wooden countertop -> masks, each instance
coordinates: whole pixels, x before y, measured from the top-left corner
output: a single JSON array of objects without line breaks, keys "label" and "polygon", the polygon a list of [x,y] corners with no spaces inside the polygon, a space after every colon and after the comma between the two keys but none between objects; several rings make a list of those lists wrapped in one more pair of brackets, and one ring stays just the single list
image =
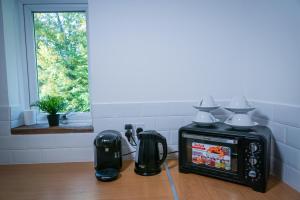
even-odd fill
[{"label": "wooden countertop", "polygon": [[[133,162],[127,161],[123,161],[124,166],[121,173],[121,177],[115,181],[111,182],[100,182],[95,179],[93,163],[74,163],[52,164],[0,166],[0,199],[15,200],[30,200],[34,199],[41,200],[45,199],[50,200],[68,199],[73,200],[90,200],[94,199],[101,200],[107,199],[111,200],[115,199],[132,200],[148,200],[153,199],[172,200],[173,196],[165,169],[159,175],[147,177],[135,175]],[[178,172],[177,161],[171,160],[168,165],[180,200],[204,199],[205,200],[226,200],[230,199],[239,200],[261,200],[300,200],[300,194],[285,184],[273,177],[270,178],[268,189],[267,193],[259,193],[254,191],[248,187],[216,179],[198,175],[190,174],[183,174]]]},{"label": "wooden countertop", "polygon": [[300,193],[293,189],[289,186],[276,178],[271,176],[268,183],[268,188],[266,193],[262,193],[253,191],[252,188],[245,186],[225,181],[209,177],[192,174],[187,174],[179,173],[177,163],[177,161],[173,160],[168,162],[168,164],[180,200],[192,200],[196,199],[211,200],[300,200]]},{"label": "wooden countertop", "polygon": [[4,166],[0,166],[0,199],[5,200],[90,200],[148,200],[152,199],[171,200],[172,196],[167,177],[164,170],[160,175],[148,177],[139,176],[134,173],[134,167],[133,163],[128,161],[123,163],[123,169],[121,173],[121,177],[115,181],[111,182],[100,182],[95,179],[94,172],[93,163],[76,163],[54,164],[24,165]]}]

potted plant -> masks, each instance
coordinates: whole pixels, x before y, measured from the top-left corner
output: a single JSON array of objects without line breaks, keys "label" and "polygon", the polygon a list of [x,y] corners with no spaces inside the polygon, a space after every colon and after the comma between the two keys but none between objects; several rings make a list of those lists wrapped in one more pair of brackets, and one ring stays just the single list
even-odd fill
[{"label": "potted plant", "polygon": [[47,117],[49,125],[50,126],[58,126],[59,124],[60,114],[59,116],[58,112],[62,112],[66,108],[66,104],[65,103],[64,98],[63,98],[59,96],[45,96],[47,97],[43,97],[41,100],[37,101],[30,106],[35,106],[39,108],[41,110],[48,113]]}]

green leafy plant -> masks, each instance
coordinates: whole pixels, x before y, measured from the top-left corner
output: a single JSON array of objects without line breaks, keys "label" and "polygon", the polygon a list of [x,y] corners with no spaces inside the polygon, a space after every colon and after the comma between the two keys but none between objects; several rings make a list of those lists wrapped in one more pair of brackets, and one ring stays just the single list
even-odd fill
[{"label": "green leafy plant", "polygon": [[65,110],[67,106],[63,97],[57,96],[45,96],[41,100],[34,102],[36,103],[31,104],[31,106],[39,107],[39,109],[45,112],[46,112],[51,115],[54,115]]}]

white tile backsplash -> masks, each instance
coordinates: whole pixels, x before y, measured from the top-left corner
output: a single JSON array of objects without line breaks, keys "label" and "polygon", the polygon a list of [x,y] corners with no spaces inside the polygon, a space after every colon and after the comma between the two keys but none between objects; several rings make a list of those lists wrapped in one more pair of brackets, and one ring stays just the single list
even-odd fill
[{"label": "white tile backsplash", "polygon": [[178,130],[171,130],[170,133],[170,139],[168,144],[173,145],[178,145]]},{"label": "white tile backsplash", "polygon": [[280,159],[286,164],[298,170],[300,170],[300,150],[297,149],[289,146],[285,144],[278,142],[277,141],[278,153],[274,154],[275,157]]},{"label": "white tile backsplash", "polygon": [[270,122],[269,126],[277,142],[278,141],[284,143],[285,143],[286,137],[286,128],[287,130],[286,126],[275,122]]},{"label": "white tile backsplash", "polygon": [[169,144],[170,138],[170,132],[168,131],[159,131],[159,132],[162,136],[166,138],[167,142],[167,144]]},{"label": "white tile backsplash", "polygon": [[168,105],[168,110],[169,108],[168,115],[171,116],[190,116],[196,114],[196,110],[192,107],[197,103],[193,101],[189,101],[191,102],[169,102]]},{"label": "white tile backsplash", "polygon": [[274,108],[274,121],[279,123],[284,124],[289,126],[298,127],[300,128],[300,108],[299,106],[281,105],[275,105]]},{"label": "white tile backsplash", "polygon": [[112,130],[123,131],[124,129],[124,119],[122,118],[95,118],[93,121],[94,132],[98,133],[104,130]]},{"label": "white tile backsplash", "polygon": [[57,134],[56,137],[56,141],[55,148],[82,148],[89,147],[93,146],[93,141],[97,134],[95,133],[75,133],[73,134]]},{"label": "white tile backsplash", "polygon": [[[124,127],[126,123],[127,124],[139,125],[137,126],[142,125],[144,125],[144,129],[147,130],[154,130],[156,129],[156,125],[155,122],[156,122],[154,117],[129,117],[124,119]],[[143,128],[142,126],[141,128]]]},{"label": "white tile backsplash", "polygon": [[42,162],[44,162],[48,163],[48,162],[52,163],[69,162],[84,162],[93,161],[94,157],[93,147],[89,147],[85,148],[67,148],[49,149],[45,149],[41,150],[42,154]]},{"label": "white tile backsplash", "polygon": [[[160,102],[138,103],[104,103],[92,105],[92,115],[93,119],[94,133],[88,134],[84,133],[80,134],[58,134],[36,135],[14,136],[10,136],[10,121],[1,121],[1,119],[7,119],[7,112],[10,116],[10,112],[0,106],[0,148],[0,164],[15,163],[58,162],[70,162],[93,161],[93,138],[101,131],[111,129],[120,131],[124,136],[124,127],[125,123],[130,123],[143,126],[144,130],[156,130],[166,137],[169,151],[174,151],[178,150],[178,129],[182,126],[191,123],[197,111],[191,107],[196,104],[196,101],[184,101],[182,102]],[[252,101],[257,108],[255,111],[250,113],[255,121],[257,121],[262,125],[266,125],[270,127],[273,133],[274,148],[272,146],[272,173],[283,178],[286,183],[299,190],[297,186],[298,183],[295,177],[299,176],[300,164],[300,108],[296,106],[274,104],[274,103]],[[221,108],[213,112],[215,117],[224,121],[231,113]],[[124,137],[122,150],[128,152],[134,149],[129,146]],[[218,104],[227,105],[227,101],[217,101]],[[18,114],[12,113],[13,117],[17,119]],[[123,159],[132,159],[134,154]],[[294,178],[291,173],[296,173]],[[15,112],[18,113],[17,107]],[[12,126],[16,122],[12,122]]]},{"label": "white tile backsplash", "polygon": [[272,121],[274,117],[274,105],[272,104],[261,102],[251,102],[256,109],[250,114],[253,115],[253,116],[261,119],[268,120]]},{"label": "white tile backsplash", "polygon": [[140,117],[141,115],[143,103],[106,103],[104,104],[95,104],[92,106],[93,118],[106,118],[125,117],[123,118],[130,117]]},{"label": "white tile backsplash", "polygon": [[[297,190],[300,191],[299,183],[298,179],[300,180],[299,176],[300,164],[300,136],[299,132],[300,128],[300,106],[287,105],[264,102],[253,102],[257,109],[252,115],[254,119],[259,121],[261,124],[269,126],[272,132],[275,142],[272,142],[273,146],[272,147],[271,153],[273,157],[271,165],[272,169],[271,168],[272,173],[279,177],[282,177],[285,182]],[[293,177],[293,173],[296,175]]]},{"label": "white tile backsplash", "polygon": [[[93,105],[92,113],[93,119],[94,133],[86,134],[87,133],[65,134],[28,135],[10,135],[10,121],[4,122],[0,122],[0,128],[7,126],[5,129],[7,133],[0,138],[1,163],[28,163],[53,162],[91,161],[93,142],[96,134],[104,130],[111,129],[120,131],[124,136],[124,127],[125,123],[131,123],[136,125],[140,125],[146,130],[156,130],[166,137],[168,144],[172,151],[178,149],[178,128],[185,124],[191,123],[192,117],[196,111],[192,108],[193,102],[152,102],[150,103],[110,103]],[[127,152],[133,150],[127,143],[124,137],[123,144],[123,150]],[[17,124],[17,122],[11,121],[12,124]],[[15,114],[19,110],[15,108]],[[128,156],[130,159],[132,156]]]},{"label": "white tile backsplash", "polygon": [[0,121],[0,138],[1,140],[1,136],[9,136],[10,134],[10,121]]},{"label": "white tile backsplash", "polygon": [[7,150],[5,149],[14,150],[19,150],[38,149],[53,148],[76,147],[80,148],[81,147],[88,147],[92,146],[93,142],[94,137],[95,138],[96,134],[92,133],[76,133],[72,134],[52,134],[30,135],[15,135],[8,137],[1,137],[0,140],[0,150]]},{"label": "white tile backsplash", "polygon": [[152,117],[165,116],[169,116],[170,114],[169,103],[167,102],[157,102],[153,103],[143,103],[142,107],[142,111],[141,115],[145,117]]},{"label": "white tile backsplash", "polygon": [[94,119],[97,118],[111,118],[118,117],[119,115],[119,111],[116,105],[114,104],[93,104],[92,107],[92,115]]},{"label": "white tile backsplash", "polygon": [[54,135],[46,134],[48,135],[15,135],[8,137],[4,137],[0,139],[0,149],[19,150],[39,149],[44,148],[56,148],[57,146],[58,141],[56,137],[58,136]]},{"label": "white tile backsplash", "polygon": [[293,168],[288,165],[284,165],[284,174],[283,178],[284,182],[285,182],[294,188],[298,191],[300,192],[300,171]]},{"label": "white tile backsplash", "polygon": [[7,150],[0,150],[0,164],[10,164],[12,159],[11,155],[11,151]]},{"label": "white tile backsplash", "polygon": [[10,121],[10,107],[8,106],[0,106],[0,121]]},{"label": "white tile backsplash", "polygon": [[142,112],[142,105],[144,104],[138,103],[129,103],[125,104],[120,104],[116,106],[119,111],[119,117],[127,118],[128,117],[140,117]]},{"label": "white tile backsplash", "polygon": [[190,123],[194,120],[195,116],[184,116],[183,115],[182,120],[183,125],[186,125]]},{"label": "white tile backsplash", "polygon": [[295,148],[296,148],[300,150],[300,128],[293,127],[289,127],[287,128],[286,139],[286,144]]},{"label": "white tile backsplash", "polygon": [[12,152],[11,150],[12,154],[13,163],[18,164],[26,164],[37,163],[41,163],[42,159],[41,152],[43,150],[39,149],[35,150],[28,149],[26,150],[14,150]]},{"label": "white tile backsplash", "polygon": [[164,117],[157,117],[156,120],[156,130],[160,131],[161,130],[179,129],[183,124],[183,118],[180,116],[168,116]]}]

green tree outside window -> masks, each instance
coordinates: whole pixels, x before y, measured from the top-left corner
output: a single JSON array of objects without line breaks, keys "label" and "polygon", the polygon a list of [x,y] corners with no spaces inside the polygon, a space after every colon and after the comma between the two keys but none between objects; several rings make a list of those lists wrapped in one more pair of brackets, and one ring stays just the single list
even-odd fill
[{"label": "green tree outside window", "polygon": [[37,66],[39,98],[42,98],[49,95],[63,97],[67,103],[66,111],[71,110],[79,112],[86,112],[90,110],[88,84],[88,68],[87,45],[86,22],[86,14],[83,12],[58,12],[40,13],[38,12],[33,14],[34,20],[36,51],[36,59]]}]

